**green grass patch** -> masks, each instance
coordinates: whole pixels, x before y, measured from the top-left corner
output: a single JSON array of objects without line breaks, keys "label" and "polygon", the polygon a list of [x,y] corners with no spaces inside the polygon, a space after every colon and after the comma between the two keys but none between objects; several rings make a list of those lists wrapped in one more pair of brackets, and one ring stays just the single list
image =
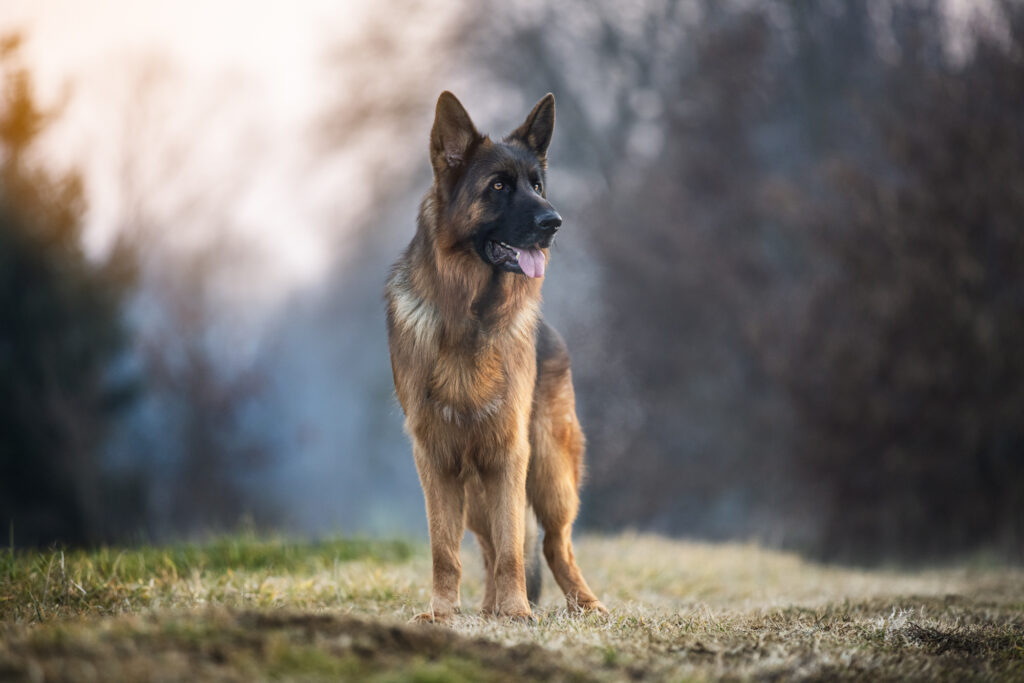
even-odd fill
[{"label": "green grass patch", "polygon": [[[214,604],[231,595],[232,584],[240,584],[236,594],[244,601],[247,583],[273,576],[285,576],[293,580],[334,571],[340,565],[357,561],[390,566],[406,562],[420,548],[406,541],[335,538],[313,541],[293,541],[282,538],[260,538],[248,534],[216,538],[204,543],[184,543],[161,547],[31,550],[7,550],[0,552],[0,620],[38,620],[87,613],[117,613],[134,610],[156,603],[170,605],[178,603],[183,589],[191,594],[193,604],[198,593],[205,592],[207,601]],[[250,596],[258,603],[265,584],[257,585]]]}]

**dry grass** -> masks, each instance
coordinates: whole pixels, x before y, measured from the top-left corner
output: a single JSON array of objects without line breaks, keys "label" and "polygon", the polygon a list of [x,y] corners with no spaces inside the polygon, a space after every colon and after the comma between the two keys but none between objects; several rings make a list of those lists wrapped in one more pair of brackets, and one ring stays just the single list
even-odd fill
[{"label": "dry grass", "polygon": [[998,566],[961,566],[925,571],[866,571],[817,565],[793,555],[740,544],[716,545],[673,541],[651,536],[624,535],[610,538],[583,538],[577,552],[589,580],[612,610],[611,618],[568,615],[548,575],[536,625],[523,625],[478,617],[473,611],[482,594],[482,569],[474,548],[465,548],[464,613],[450,628],[407,626],[408,619],[426,605],[429,595],[429,560],[424,546],[341,540],[309,545],[233,537],[208,546],[65,554],[54,552],[0,557],[0,680],[173,680],[346,679],[407,680],[838,679],[1024,679],[1024,571]]}]

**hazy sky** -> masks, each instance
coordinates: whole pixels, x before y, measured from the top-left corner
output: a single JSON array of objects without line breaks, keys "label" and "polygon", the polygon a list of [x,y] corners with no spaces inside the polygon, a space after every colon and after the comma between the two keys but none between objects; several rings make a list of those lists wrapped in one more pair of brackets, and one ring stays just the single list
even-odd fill
[{"label": "hazy sky", "polygon": [[[188,182],[214,188],[228,179],[240,178],[224,198],[234,225],[248,242],[274,255],[272,269],[260,275],[267,291],[283,289],[317,278],[329,260],[323,213],[333,190],[308,167],[311,130],[333,95],[325,75],[327,51],[352,35],[366,19],[368,3],[340,3],[336,1],[270,2],[183,0],[172,2],[109,0],[0,0],[0,33],[22,32],[26,39],[23,52],[44,103],[54,103],[71,93],[65,110],[46,141],[45,152],[59,165],[73,165],[85,171],[89,201],[86,240],[88,250],[101,253],[107,246],[123,201],[118,174],[125,145],[133,145],[140,191],[152,191],[154,183],[181,182],[168,193],[188,194]],[[126,111],[138,105],[140,74],[149,67],[165,73],[167,81],[146,99],[150,111],[132,113],[147,120],[144,133],[126,133]],[[177,145],[191,146],[188,166],[176,174],[161,167]],[[196,137],[200,121],[206,137]],[[188,239],[188,229],[182,228],[181,239]]]}]

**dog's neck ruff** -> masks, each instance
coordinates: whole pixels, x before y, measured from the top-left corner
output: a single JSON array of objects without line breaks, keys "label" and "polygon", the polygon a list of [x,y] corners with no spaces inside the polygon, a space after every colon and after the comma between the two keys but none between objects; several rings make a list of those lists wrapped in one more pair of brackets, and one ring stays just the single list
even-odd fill
[{"label": "dog's neck ruff", "polygon": [[[498,270],[483,262],[470,247],[460,244],[447,245],[439,243],[438,236],[440,216],[435,198],[428,195],[424,202],[416,235],[405,258],[405,264],[396,275],[394,282],[396,305],[409,314],[398,318],[415,326],[415,337],[420,340],[442,332],[450,338],[468,334],[480,340],[511,335],[533,339],[539,315],[541,279]],[[425,333],[428,321],[433,329],[432,335]]]},{"label": "dog's neck ruff", "polygon": [[[539,318],[540,298],[519,293],[510,296],[504,291],[499,292],[499,298],[487,310],[473,304],[480,303],[461,291],[447,291],[443,289],[436,293],[420,292],[405,269],[396,272],[391,288],[395,319],[413,338],[418,346],[436,344],[440,336],[451,337],[470,334],[477,339],[512,339],[533,340]],[[510,279],[517,276],[503,272],[502,279]],[[438,285],[445,280],[437,274]]]}]

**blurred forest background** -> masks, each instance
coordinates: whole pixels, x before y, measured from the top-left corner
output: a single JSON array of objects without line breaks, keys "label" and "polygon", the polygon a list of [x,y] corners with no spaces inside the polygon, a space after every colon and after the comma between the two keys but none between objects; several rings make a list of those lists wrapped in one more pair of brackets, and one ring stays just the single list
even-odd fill
[{"label": "blurred forest background", "polygon": [[[417,202],[430,183],[427,140],[437,94],[454,90],[481,129],[504,135],[549,90],[558,97],[549,194],[565,219],[545,287],[545,314],[564,334],[573,355],[580,414],[589,442],[581,528],[634,528],[713,539],[745,538],[842,561],[921,561],[981,552],[1021,561],[1024,544],[1024,2],[974,3],[920,0],[591,0],[428,3],[408,0],[381,10],[338,5],[313,44],[308,72],[282,72],[290,87],[271,97],[230,70],[197,84],[192,72],[156,49],[97,56],[101,77],[40,93],[35,80],[31,26],[0,20],[0,319],[0,520],[15,545],[84,544],[191,537],[244,524],[299,533],[425,534],[422,501],[388,366],[381,294],[387,268],[412,237]],[[231,29],[243,34],[250,17],[242,12]],[[269,120],[282,106],[294,116]]]}]

